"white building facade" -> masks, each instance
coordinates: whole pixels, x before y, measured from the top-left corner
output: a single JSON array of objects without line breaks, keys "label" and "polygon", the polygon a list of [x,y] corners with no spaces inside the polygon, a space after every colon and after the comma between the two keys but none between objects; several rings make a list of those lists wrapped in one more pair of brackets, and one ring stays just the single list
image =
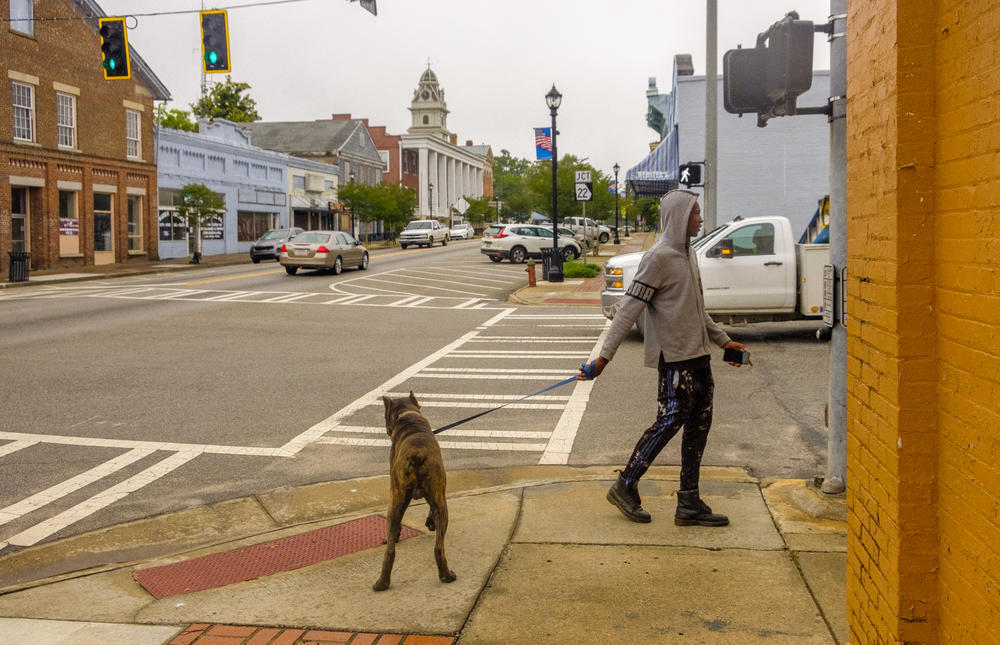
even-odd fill
[{"label": "white building facade", "polygon": [[481,198],[483,194],[485,158],[464,146],[457,145],[457,136],[447,130],[447,110],[444,94],[433,71],[428,67],[421,77],[411,105],[412,125],[406,134],[401,135],[402,156],[416,159],[418,181],[417,186],[418,199],[417,216],[423,218],[448,218],[455,203],[462,197]]}]

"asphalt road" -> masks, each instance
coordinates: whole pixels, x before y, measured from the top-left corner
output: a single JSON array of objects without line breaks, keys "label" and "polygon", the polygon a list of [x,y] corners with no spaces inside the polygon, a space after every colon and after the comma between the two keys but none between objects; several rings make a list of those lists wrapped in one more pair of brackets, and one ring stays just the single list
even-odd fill
[{"label": "asphalt road", "polygon": [[[570,376],[580,363],[595,355],[606,324],[598,308],[514,307],[505,298],[527,281],[523,267],[488,262],[472,239],[442,247],[373,253],[370,270],[287,275],[279,265],[268,263],[18,289],[0,296],[0,353],[7,368],[0,407],[0,548],[12,549],[145,516],[289,486],[384,473],[387,454],[380,395],[415,392],[435,428],[515,399]],[[716,367],[716,421],[704,463],[743,466],[758,476],[806,477],[822,473],[826,446],[821,414],[826,395],[828,345],[812,339],[814,327],[792,324],[729,330],[752,348],[755,368]],[[642,342],[632,337],[597,382],[567,385],[475,420],[440,435],[449,469],[556,463],[621,465],[655,411],[655,371],[639,368]],[[678,463],[679,442],[666,449],[660,463]]]}]

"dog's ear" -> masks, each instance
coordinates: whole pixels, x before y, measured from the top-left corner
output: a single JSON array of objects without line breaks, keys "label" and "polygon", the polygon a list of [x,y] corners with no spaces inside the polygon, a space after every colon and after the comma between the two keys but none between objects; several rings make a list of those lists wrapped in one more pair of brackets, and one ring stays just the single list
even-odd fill
[{"label": "dog's ear", "polygon": [[419,409],[421,407],[416,398],[412,390],[410,390],[409,394],[409,398],[412,403]]},{"label": "dog's ear", "polygon": [[387,410],[391,407],[392,399],[387,396],[382,395],[382,400],[384,405]]}]

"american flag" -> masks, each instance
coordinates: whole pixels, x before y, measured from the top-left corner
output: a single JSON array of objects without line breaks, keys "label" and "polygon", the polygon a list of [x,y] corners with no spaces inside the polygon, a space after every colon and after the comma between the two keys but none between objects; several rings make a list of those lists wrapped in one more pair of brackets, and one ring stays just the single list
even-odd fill
[{"label": "american flag", "polygon": [[540,160],[551,159],[552,155],[552,145],[551,128],[534,128],[536,148],[536,160]]}]

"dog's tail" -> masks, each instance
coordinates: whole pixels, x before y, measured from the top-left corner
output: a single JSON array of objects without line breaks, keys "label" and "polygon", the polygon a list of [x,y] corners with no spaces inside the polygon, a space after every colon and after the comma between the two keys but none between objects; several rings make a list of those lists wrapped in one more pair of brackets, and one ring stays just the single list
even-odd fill
[{"label": "dog's tail", "polygon": [[424,464],[426,457],[422,454],[416,454],[411,456],[410,457],[409,462],[410,466],[413,470],[417,470]]}]

